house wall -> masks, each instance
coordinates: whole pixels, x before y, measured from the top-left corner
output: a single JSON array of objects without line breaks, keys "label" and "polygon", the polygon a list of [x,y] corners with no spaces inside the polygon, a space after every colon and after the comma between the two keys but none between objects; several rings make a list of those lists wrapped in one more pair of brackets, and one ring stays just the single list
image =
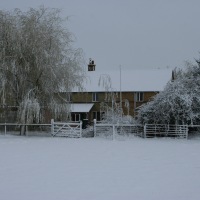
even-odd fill
[{"label": "house wall", "polygon": [[[73,94],[72,92],[71,101],[74,103],[94,103],[94,105],[88,115],[88,119],[89,117],[90,121],[93,120],[93,112],[100,112],[100,106],[101,102],[106,102],[106,95],[110,95],[110,93],[102,92],[98,92],[98,101],[93,101],[92,98],[92,92],[74,92]],[[124,114],[127,115],[128,113],[128,108],[126,107],[125,106],[125,101],[127,100],[129,101],[129,115],[134,116],[132,117],[136,116],[137,112],[136,113],[136,108],[149,101],[154,96],[159,92],[143,92],[143,101],[138,102],[133,100],[137,99],[133,96],[137,94],[134,92],[122,92],[122,106]],[[119,92],[117,93],[116,94],[116,102],[119,103],[120,101],[120,96]],[[110,105],[111,107],[111,99],[109,99]]]},{"label": "house wall", "polygon": [[[100,106],[101,102],[105,102],[106,96],[112,95],[110,93],[102,92],[98,92],[98,101],[92,101],[92,92],[75,92],[71,94],[71,102],[76,103],[94,103],[94,105],[90,111],[87,115],[90,122],[93,121],[93,112],[100,112]],[[134,101],[134,97],[135,93],[133,92],[122,92],[122,106],[124,114],[126,115],[128,114],[128,110],[125,106],[125,100],[127,99],[129,102],[130,107],[129,108],[129,115],[133,116],[137,116],[137,112],[136,108],[149,101],[154,96],[159,92],[142,92],[144,93],[144,97],[143,101],[139,102]],[[8,107],[10,108],[1,108],[0,111],[0,121],[1,123],[8,122],[16,122],[17,116],[16,108],[12,108]],[[42,111],[46,113],[44,114],[45,118],[44,121],[48,123],[49,123],[52,117],[51,113],[47,111]],[[119,103],[120,101],[120,96],[119,92],[116,93],[116,102]],[[107,102],[111,107],[111,97]],[[63,98],[65,98],[65,94],[62,94]]]}]

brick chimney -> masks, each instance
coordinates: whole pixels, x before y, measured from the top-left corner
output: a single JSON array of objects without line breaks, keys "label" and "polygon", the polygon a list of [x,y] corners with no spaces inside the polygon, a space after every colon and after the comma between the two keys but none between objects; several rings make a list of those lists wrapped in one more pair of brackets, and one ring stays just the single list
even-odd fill
[{"label": "brick chimney", "polygon": [[88,67],[88,71],[95,71],[95,67],[96,65],[94,63],[94,59],[93,61],[90,57]]}]

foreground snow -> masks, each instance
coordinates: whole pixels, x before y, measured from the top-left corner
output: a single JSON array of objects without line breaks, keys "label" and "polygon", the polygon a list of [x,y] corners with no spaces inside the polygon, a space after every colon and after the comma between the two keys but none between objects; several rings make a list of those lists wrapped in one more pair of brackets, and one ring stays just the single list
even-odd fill
[{"label": "foreground snow", "polygon": [[148,139],[136,138],[113,141],[104,139],[91,138],[85,139],[49,138],[30,137],[8,136],[0,136],[0,199],[5,200],[91,200],[146,200],[166,200],[189,200],[200,200],[200,158],[199,154],[200,150],[200,140],[157,139]]}]

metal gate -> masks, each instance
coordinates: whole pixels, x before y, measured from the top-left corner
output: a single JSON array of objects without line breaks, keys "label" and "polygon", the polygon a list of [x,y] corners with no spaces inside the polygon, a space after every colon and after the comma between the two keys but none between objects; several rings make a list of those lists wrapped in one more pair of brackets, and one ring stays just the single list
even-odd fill
[{"label": "metal gate", "polygon": [[183,125],[161,124],[145,124],[144,129],[144,138],[149,137],[157,137],[155,136],[164,137],[171,137],[186,138],[187,140],[188,136],[188,125]]},{"label": "metal gate", "polygon": [[53,118],[51,121],[51,133],[53,137],[56,136],[64,137],[77,138],[82,137],[82,122],[74,123],[76,122],[72,123],[74,122],[69,123],[59,122],[54,122]]}]

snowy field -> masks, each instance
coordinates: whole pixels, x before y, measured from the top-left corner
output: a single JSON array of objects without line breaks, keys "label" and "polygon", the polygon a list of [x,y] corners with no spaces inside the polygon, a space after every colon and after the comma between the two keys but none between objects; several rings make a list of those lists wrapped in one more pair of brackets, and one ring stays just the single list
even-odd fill
[{"label": "snowy field", "polygon": [[6,136],[0,135],[0,199],[3,200],[123,200],[200,200],[200,140],[165,139],[148,139],[136,138],[117,140],[114,141],[105,139],[91,138],[72,139],[64,138],[32,137],[10,136]]}]

